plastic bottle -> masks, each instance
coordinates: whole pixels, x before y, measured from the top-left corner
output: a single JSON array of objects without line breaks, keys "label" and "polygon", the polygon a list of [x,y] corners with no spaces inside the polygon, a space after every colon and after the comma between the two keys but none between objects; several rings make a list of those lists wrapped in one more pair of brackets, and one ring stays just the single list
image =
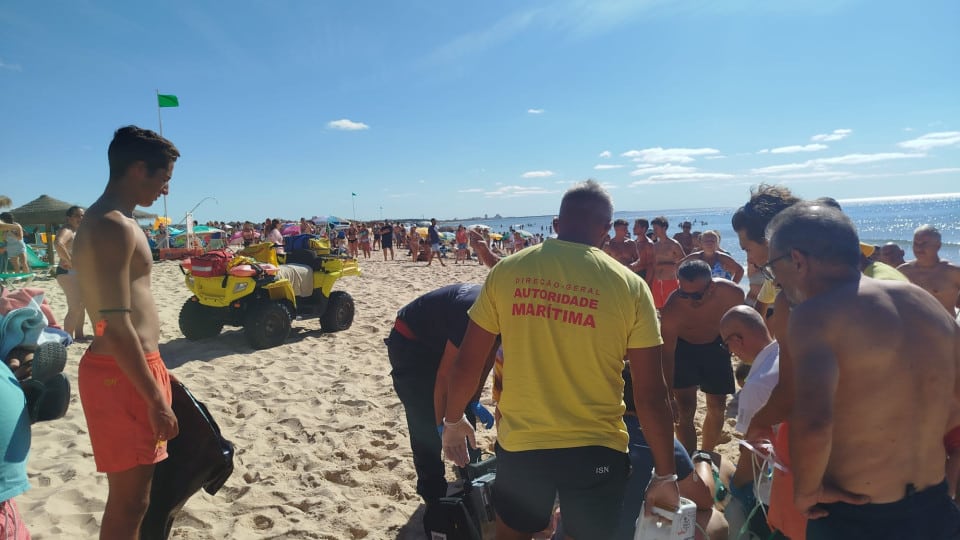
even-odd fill
[{"label": "plastic bottle", "polygon": [[641,511],[636,523],[634,540],[694,540],[696,528],[696,505],[691,500],[680,497],[680,507],[675,511],[665,510],[659,507],[654,507],[651,516],[645,516],[644,506]]}]

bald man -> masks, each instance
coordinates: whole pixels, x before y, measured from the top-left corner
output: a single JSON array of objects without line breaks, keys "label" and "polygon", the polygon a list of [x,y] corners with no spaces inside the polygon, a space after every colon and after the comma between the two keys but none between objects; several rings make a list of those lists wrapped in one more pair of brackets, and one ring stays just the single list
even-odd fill
[{"label": "bald man", "polygon": [[960,294],[960,267],[940,258],[938,253],[941,246],[941,236],[939,231],[931,225],[924,225],[915,230],[913,241],[913,251],[916,259],[901,265],[898,269],[913,283],[919,286],[934,296],[952,316],[956,316],[956,308]]}]

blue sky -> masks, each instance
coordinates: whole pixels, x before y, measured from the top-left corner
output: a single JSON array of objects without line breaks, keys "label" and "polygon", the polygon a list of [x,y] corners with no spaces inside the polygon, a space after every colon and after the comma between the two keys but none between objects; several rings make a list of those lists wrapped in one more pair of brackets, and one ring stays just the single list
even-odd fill
[{"label": "blue sky", "polygon": [[107,177],[106,149],[114,129],[128,123],[158,129],[155,92],[178,95],[181,107],[163,109],[163,133],[181,149],[168,200],[169,214],[175,219],[208,196],[195,213],[200,220],[339,215],[359,218],[550,214],[556,212],[562,192],[573,182],[592,177],[608,185],[618,210],[736,206],[747,198],[749,187],[764,181],[788,184],[802,195],[856,198],[960,191],[960,1],[897,2],[877,0],[687,0],[561,0],[550,2],[296,1],[180,2],[64,1],[0,4],[0,187],[18,206],[44,193],[73,203],[89,204],[100,194]]}]

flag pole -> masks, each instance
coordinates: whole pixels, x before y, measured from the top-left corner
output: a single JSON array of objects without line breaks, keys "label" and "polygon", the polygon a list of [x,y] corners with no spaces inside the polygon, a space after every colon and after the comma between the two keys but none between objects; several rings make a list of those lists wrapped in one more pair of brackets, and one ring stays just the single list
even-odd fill
[{"label": "flag pole", "polygon": [[[162,138],[162,121],[161,108],[159,104],[159,89],[156,89],[156,100],[158,112],[159,134]],[[169,225],[169,220],[167,208],[167,197],[166,193],[163,194],[164,216],[164,225],[165,227]]]},{"label": "flag pole", "polygon": [[355,200],[356,194],[354,193],[352,193],[353,211],[353,220],[356,221],[356,215]]}]

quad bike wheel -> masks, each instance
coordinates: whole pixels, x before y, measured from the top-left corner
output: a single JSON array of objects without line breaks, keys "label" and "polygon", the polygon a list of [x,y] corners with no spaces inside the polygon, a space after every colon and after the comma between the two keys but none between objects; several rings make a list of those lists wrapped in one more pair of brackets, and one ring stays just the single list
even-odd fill
[{"label": "quad bike wheel", "polygon": [[202,304],[194,299],[190,299],[183,306],[179,315],[179,327],[184,336],[189,340],[198,340],[217,336],[221,331],[224,325],[221,319],[216,312],[217,308],[213,308]]},{"label": "quad bike wheel", "polygon": [[253,348],[257,350],[270,348],[280,345],[288,338],[291,328],[292,314],[286,305],[280,302],[272,301],[261,301],[248,306],[243,325],[245,335],[248,341]]},{"label": "quad bike wheel", "polygon": [[338,332],[348,329],[352,324],[355,312],[355,307],[354,302],[350,294],[344,291],[333,291],[330,295],[326,310],[320,318],[321,329],[326,332]]}]

